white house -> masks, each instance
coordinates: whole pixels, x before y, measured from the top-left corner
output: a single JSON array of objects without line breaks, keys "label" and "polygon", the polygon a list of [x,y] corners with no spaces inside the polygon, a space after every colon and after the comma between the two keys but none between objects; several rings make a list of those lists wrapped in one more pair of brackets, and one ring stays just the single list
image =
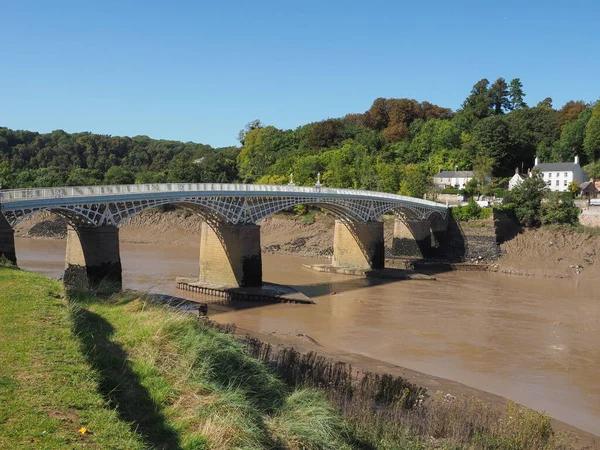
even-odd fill
[{"label": "white house", "polygon": [[574,162],[548,163],[540,163],[539,157],[535,157],[535,164],[532,170],[539,170],[542,174],[543,178],[551,191],[567,191],[568,186],[573,180],[580,184],[587,180],[587,175],[583,170],[579,164],[579,157],[575,155]]},{"label": "white house", "polygon": [[508,183],[508,189],[511,190],[523,181],[526,177],[525,175],[519,173],[519,171],[518,166],[515,171],[515,173]]},{"label": "white house", "polygon": [[472,171],[441,171],[433,177],[433,183],[437,186],[441,188],[449,187],[453,187],[461,189],[465,187],[466,183],[471,180],[474,176]]}]

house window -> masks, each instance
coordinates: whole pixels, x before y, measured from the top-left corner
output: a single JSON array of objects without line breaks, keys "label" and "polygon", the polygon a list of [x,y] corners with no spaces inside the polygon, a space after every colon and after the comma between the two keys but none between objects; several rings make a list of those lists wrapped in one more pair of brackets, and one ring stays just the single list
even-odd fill
[{"label": "house window", "polygon": [[552,173],[548,173],[548,177],[551,178],[552,177]]},{"label": "house window", "polygon": [[564,182],[564,186],[567,186],[567,181],[565,178]]},{"label": "house window", "polygon": [[566,171],[564,174],[565,179],[566,178],[568,177],[568,173]]},{"label": "house window", "polygon": [[556,180],[556,186],[559,186],[559,180]]}]

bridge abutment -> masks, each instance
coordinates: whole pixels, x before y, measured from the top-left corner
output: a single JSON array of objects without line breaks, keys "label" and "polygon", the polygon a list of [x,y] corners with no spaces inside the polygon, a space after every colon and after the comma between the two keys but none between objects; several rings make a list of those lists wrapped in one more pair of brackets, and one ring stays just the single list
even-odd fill
[{"label": "bridge abutment", "polygon": [[69,225],[67,229],[67,238],[64,281],[66,286],[87,289],[120,290],[122,286],[122,273],[120,257],[118,228],[113,226],[89,227],[76,227]]},{"label": "bridge abutment", "polygon": [[383,269],[385,260],[383,222],[377,222],[373,221],[364,223],[356,222],[344,222],[337,219],[335,222],[332,267],[363,269]]},{"label": "bridge abutment", "polygon": [[14,235],[14,231],[2,213],[0,213],[0,257],[4,256],[7,260],[16,265],[17,263],[15,245]]},{"label": "bridge abutment", "polygon": [[431,255],[431,224],[430,220],[409,220],[403,221],[396,218],[394,226],[394,232],[392,244],[392,254],[396,256],[425,257]]},{"label": "bridge abutment", "polygon": [[260,226],[253,224],[234,225],[225,223],[216,225],[215,229],[204,222],[201,229],[200,248],[200,259],[199,282],[208,284],[243,287],[254,287],[262,285],[262,266],[260,236]]}]

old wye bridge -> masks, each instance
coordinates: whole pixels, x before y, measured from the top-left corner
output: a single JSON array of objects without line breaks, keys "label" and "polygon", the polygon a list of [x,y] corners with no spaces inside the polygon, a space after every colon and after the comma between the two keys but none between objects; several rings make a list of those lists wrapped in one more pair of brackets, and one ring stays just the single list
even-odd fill
[{"label": "old wye bridge", "polygon": [[336,215],[332,266],[361,269],[381,269],[384,265],[384,238],[382,216],[391,211],[395,212],[394,250],[405,254],[418,252],[424,257],[432,253],[432,247],[444,246],[448,220],[448,206],[430,201],[385,193],[358,190],[287,185],[209,184],[170,183],[166,184],[152,184],[22,189],[0,191],[0,254],[16,263],[14,228],[19,222],[38,212],[50,211],[66,218],[68,222],[65,268],[65,281],[74,276],[93,286],[106,279],[121,285],[121,264],[119,250],[118,227],[132,217],[144,211],[162,205],[173,204],[195,211],[203,220],[200,239],[199,282],[235,286],[256,286],[262,283],[260,220],[296,205],[315,205]]}]

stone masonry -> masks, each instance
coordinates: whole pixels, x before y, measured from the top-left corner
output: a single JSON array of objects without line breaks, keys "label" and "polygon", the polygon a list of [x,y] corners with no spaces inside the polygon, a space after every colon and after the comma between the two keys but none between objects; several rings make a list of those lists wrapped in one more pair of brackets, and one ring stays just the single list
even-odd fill
[{"label": "stone masonry", "polygon": [[103,288],[107,290],[120,290],[122,286],[122,273],[119,249],[119,231],[117,227],[110,226],[96,227],[76,227],[69,225],[67,229],[67,238],[64,283],[68,286],[86,289],[91,288]]},{"label": "stone masonry", "polygon": [[396,218],[394,226],[394,233],[392,243],[392,254],[396,256],[424,257],[429,256],[431,249],[431,224],[430,220],[409,220],[403,221]]},{"label": "stone masonry", "polygon": [[337,267],[361,269],[383,269],[385,260],[383,222],[368,222],[364,223],[354,222],[348,224],[336,219],[334,231],[334,240],[333,249],[332,266]]},{"label": "stone masonry", "polygon": [[15,248],[14,231],[7,221],[3,214],[0,213],[0,257],[4,256],[7,259],[11,262],[16,265],[17,263]]},{"label": "stone masonry", "polygon": [[201,228],[200,249],[200,260],[199,281],[203,283],[233,287],[253,287],[262,285],[262,267],[260,237],[260,226],[252,224],[237,225],[229,224],[220,224],[214,229],[204,221]]}]

